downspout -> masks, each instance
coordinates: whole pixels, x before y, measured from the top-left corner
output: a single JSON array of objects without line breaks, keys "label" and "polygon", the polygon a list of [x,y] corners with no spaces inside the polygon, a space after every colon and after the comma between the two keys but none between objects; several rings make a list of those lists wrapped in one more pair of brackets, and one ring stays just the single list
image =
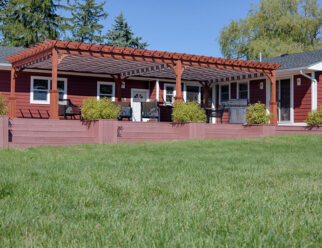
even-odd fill
[{"label": "downspout", "polygon": [[311,80],[312,81],[311,88],[312,99],[311,103],[312,107],[312,111],[315,110],[317,110],[317,80],[316,80],[314,75],[316,74],[314,72],[312,77],[305,73],[304,73],[302,69],[300,71],[301,75],[302,75],[307,78]]}]

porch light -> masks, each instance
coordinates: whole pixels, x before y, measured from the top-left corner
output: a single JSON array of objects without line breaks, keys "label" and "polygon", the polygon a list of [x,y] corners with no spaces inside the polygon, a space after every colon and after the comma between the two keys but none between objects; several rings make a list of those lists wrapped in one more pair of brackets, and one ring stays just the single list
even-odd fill
[{"label": "porch light", "polygon": [[264,88],[264,83],[262,82],[260,82],[260,90],[263,90]]},{"label": "porch light", "polygon": [[301,78],[297,78],[297,86],[300,86],[301,84]]},{"label": "porch light", "polygon": [[121,88],[125,88],[126,86],[125,82],[123,81],[122,80]]}]

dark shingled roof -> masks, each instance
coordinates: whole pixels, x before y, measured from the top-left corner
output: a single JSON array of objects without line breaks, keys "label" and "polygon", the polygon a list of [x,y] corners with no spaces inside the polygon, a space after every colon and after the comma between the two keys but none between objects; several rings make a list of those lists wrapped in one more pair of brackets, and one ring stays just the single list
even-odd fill
[{"label": "dark shingled roof", "polygon": [[318,50],[316,50],[305,52],[292,54],[288,54],[282,55],[278,57],[268,58],[263,59],[262,62],[279,64],[283,65],[281,67],[276,70],[278,71],[287,69],[304,68],[316,63],[321,62],[322,62],[322,49]]},{"label": "dark shingled roof", "polygon": [[25,48],[19,47],[8,47],[0,46],[0,63],[4,63],[11,64],[4,58],[8,56],[16,53],[23,50]]}]

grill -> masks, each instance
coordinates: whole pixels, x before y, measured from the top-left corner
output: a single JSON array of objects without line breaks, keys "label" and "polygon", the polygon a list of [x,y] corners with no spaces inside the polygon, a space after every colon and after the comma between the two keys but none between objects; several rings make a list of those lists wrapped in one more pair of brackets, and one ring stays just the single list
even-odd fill
[{"label": "grill", "polygon": [[231,100],[224,103],[222,104],[226,107],[225,108],[229,110],[229,123],[232,124],[242,124],[246,123],[246,113],[248,105],[248,103],[247,99],[237,99],[235,100]]}]

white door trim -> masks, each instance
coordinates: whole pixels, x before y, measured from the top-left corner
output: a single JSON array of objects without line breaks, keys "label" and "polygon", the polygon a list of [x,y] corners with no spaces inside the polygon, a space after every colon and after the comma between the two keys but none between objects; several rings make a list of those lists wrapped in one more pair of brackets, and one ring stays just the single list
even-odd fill
[{"label": "white door trim", "polygon": [[151,101],[150,100],[149,95],[149,89],[143,89],[135,88],[131,88],[131,104],[133,101],[133,91],[145,91],[147,94],[147,102]]},{"label": "white door trim", "polygon": [[[289,80],[290,82],[290,121],[279,121],[280,119],[280,112],[281,114],[280,107],[280,102],[278,102],[278,107],[277,105],[279,112],[278,110],[279,114],[278,119],[278,124],[293,124],[294,122],[294,76],[289,76],[291,77],[281,77],[276,79],[276,83],[277,85],[277,81],[285,80]],[[280,99],[281,89],[281,85],[279,82],[279,88],[278,90],[279,94],[278,98]]]},{"label": "white door trim", "polygon": [[[137,91],[145,92],[147,97],[147,99],[146,97],[148,103],[150,100],[149,98],[150,94],[149,96],[150,90],[148,89],[143,89],[135,88],[131,88],[131,99],[132,115],[132,121],[137,121],[139,120],[135,120],[134,116],[133,101],[134,92]],[[142,121],[141,112],[141,106],[140,108],[140,116],[139,121]]]}]

